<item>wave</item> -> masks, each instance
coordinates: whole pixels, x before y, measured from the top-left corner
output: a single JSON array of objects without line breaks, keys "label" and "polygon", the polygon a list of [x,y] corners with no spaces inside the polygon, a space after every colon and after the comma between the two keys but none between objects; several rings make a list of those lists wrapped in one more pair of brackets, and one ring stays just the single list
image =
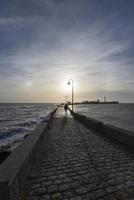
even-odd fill
[{"label": "wave", "polygon": [[56,107],[56,104],[9,104],[5,104],[0,106],[0,148],[8,146],[12,147],[17,145],[24,140],[25,137],[32,132],[40,122],[45,120],[46,116]]},{"label": "wave", "polygon": [[12,128],[6,131],[1,132],[0,135],[0,139],[4,139],[9,137],[13,137],[11,136],[18,134],[27,133],[31,131],[32,129],[33,131],[34,126],[33,128],[23,127],[16,127]]},{"label": "wave", "polygon": [[19,123],[14,126],[20,126],[20,127],[24,126],[29,127],[37,124],[39,122],[37,121],[29,120],[31,121],[23,122]]}]

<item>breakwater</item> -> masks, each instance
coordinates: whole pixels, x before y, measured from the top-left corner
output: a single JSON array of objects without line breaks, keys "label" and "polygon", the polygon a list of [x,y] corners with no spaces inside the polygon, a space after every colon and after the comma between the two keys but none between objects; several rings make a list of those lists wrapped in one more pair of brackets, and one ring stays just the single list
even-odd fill
[{"label": "breakwater", "polygon": [[106,136],[116,140],[117,141],[133,149],[134,149],[134,133],[130,131],[127,131],[127,130],[116,127],[106,124],[102,123],[102,122],[92,118],[86,116],[79,113],[73,112],[70,108],[70,111],[73,116],[87,127],[95,131],[99,131],[99,133],[106,135]]},{"label": "breakwater", "polygon": [[41,199],[79,199],[83,200],[88,199],[125,199],[130,200],[134,195],[133,186],[134,188],[134,156],[132,151],[128,151],[128,148],[120,143],[114,142],[110,139],[106,139],[103,134],[111,135],[112,131],[108,127],[109,133],[103,123],[71,111],[71,115],[64,112],[62,106],[50,114],[47,119],[38,126],[33,133],[28,136],[24,141],[0,166],[0,199],[5,200],[18,200]]},{"label": "breakwater", "polygon": [[50,113],[42,123],[37,126],[37,127],[23,142],[0,166],[0,199],[3,200],[17,200],[19,195],[23,188],[26,180],[27,175],[31,167],[31,164],[35,158],[35,153],[37,156],[38,149],[43,138],[46,130],[50,128],[50,124],[54,114],[55,113],[57,109],[54,110],[54,111]]}]

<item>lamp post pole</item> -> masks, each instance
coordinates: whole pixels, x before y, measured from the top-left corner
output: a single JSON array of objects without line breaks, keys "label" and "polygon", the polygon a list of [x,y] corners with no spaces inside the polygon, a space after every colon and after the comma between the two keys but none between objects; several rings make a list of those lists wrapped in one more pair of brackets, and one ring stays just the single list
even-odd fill
[{"label": "lamp post pole", "polygon": [[68,82],[68,83],[70,86],[72,81],[72,112],[73,110],[74,98],[74,94],[73,81],[71,78]]}]

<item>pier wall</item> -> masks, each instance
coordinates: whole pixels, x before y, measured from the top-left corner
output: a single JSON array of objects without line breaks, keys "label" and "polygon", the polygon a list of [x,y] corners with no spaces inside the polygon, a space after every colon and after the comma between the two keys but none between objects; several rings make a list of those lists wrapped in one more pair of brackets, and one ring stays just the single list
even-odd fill
[{"label": "pier wall", "polygon": [[26,179],[28,173],[31,167],[31,164],[35,158],[35,155],[37,152],[41,142],[44,135],[44,131],[49,128],[51,120],[52,120],[53,116],[57,109],[56,109],[46,117],[45,121],[44,121],[36,127],[36,128],[23,142],[0,166],[0,199],[3,200],[17,200],[24,186]]},{"label": "pier wall", "polygon": [[103,123],[99,121],[89,117],[87,117],[79,113],[73,112],[70,108],[70,111],[73,116],[87,127],[91,129],[107,136],[127,146],[133,149],[134,151],[134,133],[130,131],[129,131],[116,127],[106,124]]}]

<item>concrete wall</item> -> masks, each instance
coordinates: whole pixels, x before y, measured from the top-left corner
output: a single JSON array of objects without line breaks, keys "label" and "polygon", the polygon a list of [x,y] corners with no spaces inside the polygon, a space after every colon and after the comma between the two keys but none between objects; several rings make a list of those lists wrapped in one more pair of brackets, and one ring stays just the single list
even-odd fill
[{"label": "concrete wall", "polygon": [[72,110],[70,110],[71,114],[77,119],[85,125],[85,126],[90,128],[96,131],[101,131],[103,128],[103,123],[99,121],[92,118],[90,118],[78,113],[72,112]]},{"label": "concrete wall", "polygon": [[97,132],[105,135],[116,140],[117,141],[118,141],[123,144],[133,149],[134,149],[134,132],[132,132],[122,129],[109,125],[103,123],[99,121],[92,118],[87,117],[81,114],[73,112],[71,109],[70,111],[73,116],[87,127],[91,128],[93,130],[97,131]]},{"label": "concrete wall", "polygon": [[47,116],[46,120],[39,125],[37,127],[24,141],[0,166],[0,200],[18,200],[18,197],[24,187],[27,175],[31,167],[31,164],[34,159],[39,147],[41,142],[44,135],[44,130],[48,129],[54,114],[56,112],[56,108],[52,113]]},{"label": "concrete wall", "polygon": [[105,135],[110,137],[129,147],[133,149],[134,149],[134,132],[126,131],[128,130],[120,129],[120,128],[109,125],[104,124],[103,127],[103,131]]}]

